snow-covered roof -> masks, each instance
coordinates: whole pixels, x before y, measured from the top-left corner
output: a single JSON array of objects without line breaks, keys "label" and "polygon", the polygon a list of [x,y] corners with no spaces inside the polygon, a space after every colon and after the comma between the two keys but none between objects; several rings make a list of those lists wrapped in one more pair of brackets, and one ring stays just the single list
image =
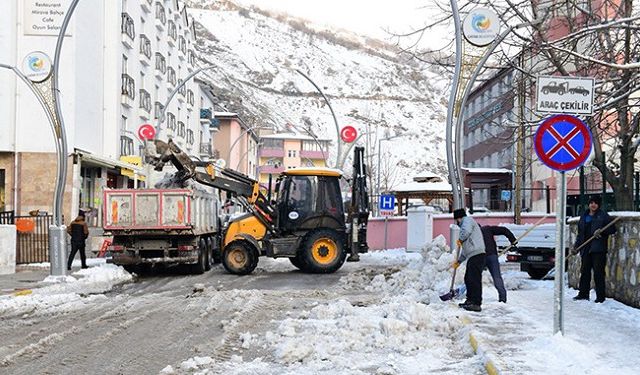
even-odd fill
[{"label": "snow-covered roof", "polygon": [[508,169],[502,168],[467,168],[465,167],[461,169],[463,169],[471,173],[513,173],[513,171]]},{"label": "snow-covered roof", "polygon": [[214,112],[214,117],[237,117],[238,115],[237,113],[233,112]]},{"label": "snow-covered roof", "polygon": [[452,186],[447,182],[409,182],[400,185],[392,191],[396,192],[415,192],[420,191],[429,192],[452,192]]}]

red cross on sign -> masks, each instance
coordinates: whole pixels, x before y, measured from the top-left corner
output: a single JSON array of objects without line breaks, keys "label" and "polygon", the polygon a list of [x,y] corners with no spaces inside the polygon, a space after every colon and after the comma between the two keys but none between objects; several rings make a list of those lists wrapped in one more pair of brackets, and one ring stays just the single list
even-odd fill
[{"label": "red cross on sign", "polygon": [[562,172],[575,169],[581,166],[586,161],[590,154],[592,145],[592,139],[590,130],[586,124],[577,117],[563,114],[553,116],[546,119],[539,127],[534,137],[534,148],[541,162],[551,168]]}]

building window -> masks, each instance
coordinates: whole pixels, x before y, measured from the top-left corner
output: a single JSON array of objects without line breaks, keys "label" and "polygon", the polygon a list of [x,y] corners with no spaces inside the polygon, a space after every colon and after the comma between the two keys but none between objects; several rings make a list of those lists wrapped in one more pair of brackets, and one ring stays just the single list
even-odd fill
[{"label": "building window", "polygon": [[122,72],[123,74],[127,74],[128,72],[128,59],[126,55],[122,55]]},{"label": "building window", "polygon": [[296,156],[296,150],[288,150],[288,157],[293,158],[297,157]]}]

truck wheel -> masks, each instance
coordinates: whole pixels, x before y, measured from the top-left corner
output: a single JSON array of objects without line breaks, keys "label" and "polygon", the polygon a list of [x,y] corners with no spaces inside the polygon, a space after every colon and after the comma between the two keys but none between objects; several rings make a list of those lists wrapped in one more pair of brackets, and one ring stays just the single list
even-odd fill
[{"label": "truck wheel", "polygon": [[222,262],[225,269],[230,273],[238,275],[246,275],[251,273],[256,268],[258,261],[258,255],[257,250],[253,248],[253,246],[244,241],[234,241],[225,247],[223,253]]},{"label": "truck wheel", "polygon": [[317,273],[332,273],[338,270],[344,263],[346,256],[343,250],[343,244],[340,237],[335,231],[327,229],[320,229],[309,234],[306,239],[299,255],[303,266],[302,270],[306,272]]},{"label": "truck wheel", "polygon": [[211,238],[207,238],[203,240],[205,245],[204,249],[207,255],[206,260],[205,266],[205,270],[208,271],[212,268],[213,261],[212,248],[212,242]]},{"label": "truck wheel", "polygon": [[206,243],[202,238],[199,242],[198,253],[198,259],[197,263],[191,266],[191,272],[194,274],[203,274],[206,270],[206,265],[208,261],[208,256],[206,247]]},{"label": "truck wheel", "polygon": [[532,279],[540,280],[541,279],[548,273],[550,269],[530,268],[526,271]]}]

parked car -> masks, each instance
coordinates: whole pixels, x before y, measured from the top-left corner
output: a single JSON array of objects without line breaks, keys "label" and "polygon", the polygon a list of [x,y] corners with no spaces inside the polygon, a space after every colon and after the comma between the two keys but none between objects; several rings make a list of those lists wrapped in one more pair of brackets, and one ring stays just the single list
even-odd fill
[{"label": "parked car", "polygon": [[577,86],[569,89],[569,93],[574,94],[581,94],[584,96],[585,96],[589,95],[590,91],[581,86]]}]

